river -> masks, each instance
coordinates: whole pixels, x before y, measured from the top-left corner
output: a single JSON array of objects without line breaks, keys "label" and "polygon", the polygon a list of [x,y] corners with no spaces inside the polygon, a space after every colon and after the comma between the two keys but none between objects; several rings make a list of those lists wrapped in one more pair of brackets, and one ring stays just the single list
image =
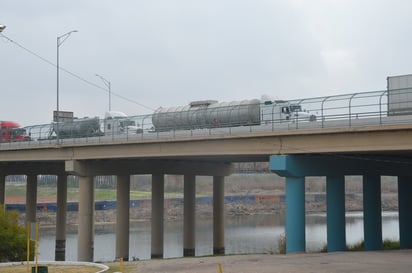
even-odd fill
[{"label": "river", "polygon": [[[271,215],[253,215],[231,216],[226,217],[225,244],[227,254],[273,253],[277,251],[279,238],[284,234],[284,215],[277,214]],[[150,226],[150,221],[132,222],[130,233],[130,259],[136,258],[141,259],[150,259],[150,243],[151,239]],[[307,214],[306,219],[306,241],[307,251],[319,251],[326,243],[326,216],[323,212],[319,214]],[[183,220],[165,221],[164,232],[164,258],[183,257]],[[95,234],[94,261],[112,261],[115,256],[115,235],[113,225],[97,227]],[[196,219],[196,256],[211,255],[213,251],[212,217],[208,219]],[[346,213],[346,236],[347,244],[354,244],[363,240],[363,213]],[[40,229],[39,236],[39,259],[45,261],[54,260],[55,234],[53,230]],[[399,240],[398,214],[394,212],[383,212],[382,225],[383,239]],[[66,260],[77,260],[77,235],[75,231],[68,231],[66,242]]]}]

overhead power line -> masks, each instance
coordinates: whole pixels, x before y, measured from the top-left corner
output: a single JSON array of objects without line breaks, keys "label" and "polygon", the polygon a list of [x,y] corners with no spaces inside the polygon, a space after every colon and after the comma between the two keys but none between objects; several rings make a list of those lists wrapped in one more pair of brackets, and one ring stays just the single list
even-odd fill
[{"label": "overhead power line", "polygon": [[[31,50],[25,47],[19,43],[13,40],[2,33],[0,33],[0,37],[4,38],[21,49],[36,57],[54,67],[58,66],[53,62],[45,58]],[[59,65],[59,69],[64,72],[81,81],[87,84],[104,91],[108,93],[109,93],[109,90],[86,79],[60,66]],[[124,100],[138,105],[149,110],[154,111],[155,109],[140,103],[136,101],[111,91],[111,94],[114,96]]]}]

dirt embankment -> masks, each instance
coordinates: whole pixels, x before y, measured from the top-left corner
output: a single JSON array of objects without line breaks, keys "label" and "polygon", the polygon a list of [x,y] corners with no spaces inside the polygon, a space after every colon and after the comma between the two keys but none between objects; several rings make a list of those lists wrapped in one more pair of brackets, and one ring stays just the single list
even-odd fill
[{"label": "dirt embankment", "polygon": [[[285,183],[283,178],[273,174],[240,174],[227,177],[225,184],[225,215],[271,214],[283,213],[285,209]],[[181,176],[169,176],[165,182],[165,191],[174,192],[177,197],[165,199],[165,219],[178,219],[183,217],[183,181]],[[308,178],[305,184],[306,188],[306,212],[326,212],[326,197],[325,193],[326,187],[325,178]],[[199,177],[196,182],[197,196],[196,213],[205,217],[212,216],[213,208],[212,200],[213,184],[209,177]],[[361,211],[363,207],[362,185],[360,177],[347,177],[345,185],[346,191],[345,203],[347,211]],[[396,183],[388,178],[382,182],[382,209],[387,211],[396,210],[398,205]],[[151,199],[142,199],[133,204],[130,209],[130,217],[132,221],[150,220],[151,216]],[[95,213],[96,223],[114,223],[116,219],[116,209],[106,208],[108,209],[97,209]],[[38,213],[39,222],[44,225],[55,225],[55,212],[41,209]],[[77,225],[77,211],[67,211],[68,224]],[[17,202],[24,202],[24,197],[11,198],[7,196],[6,204]],[[55,202],[55,196],[39,199],[38,202]],[[150,191],[150,187],[144,190]],[[24,213],[20,216],[24,219]]]}]

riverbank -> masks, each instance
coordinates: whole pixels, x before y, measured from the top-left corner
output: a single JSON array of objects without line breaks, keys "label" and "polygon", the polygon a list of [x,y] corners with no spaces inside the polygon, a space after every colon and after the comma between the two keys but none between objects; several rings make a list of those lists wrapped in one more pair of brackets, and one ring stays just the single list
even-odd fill
[{"label": "riverbank", "polygon": [[[285,194],[280,193],[273,195],[233,195],[225,197],[225,214],[228,216],[236,216],[262,214],[284,214],[285,210]],[[116,221],[116,201],[96,201],[95,224],[100,225],[114,224]],[[139,199],[130,201],[130,222],[143,221],[147,221],[151,219],[151,199]],[[38,203],[37,212],[37,219],[41,227],[51,226],[55,227],[56,215],[56,203],[52,202],[45,202],[43,203]],[[306,209],[307,213],[322,213],[326,212],[326,195],[323,193],[308,193],[306,196]],[[165,220],[178,220],[183,218],[183,198],[167,198],[165,201]],[[202,217],[212,217],[213,209],[213,199],[210,195],[196,198],[196,214]],[[363,207],[361,194],[346,194],[346,211],[362,211]],[[382,211],[397,211],[398,202],[396,194],[384,194],[382,197]],[[67,216],[67,226],[76,226],[78,222],[78,202],[72,202],[68,205]],[[14,209],[18,208],[20,211],[20,221],[24,222],[25,212],[25,204],[6,204],[7,209]]]},{"label": "riverbank", "polygon": [[[225,215],[277,214],[285,213],[285,184],[284,179],[274,174],[266,173],[259,174],[233,174],[225,179]],[[151,219],[151,181],[150,176],[132,176],[130,198],[130,221],[143,221]],[[95,217],[95,224],[115,223],[116,219],[116,196],[115,183],[96,186],[95,195],[96,204]],[[183,177],[167,175],[165,179],[165,220],[181,219],[183,215]],[[55,225],[56,201],[56,185],[52,183],[38,185],[37,217],[42,226]],[[311,213],[326,212],[325,177],[308,177],[305,184],[306,190],[306,212]],[[205,217],[211,216],[213,211],[212,202],[213,183],[211,178],[201,176],[196,178],[196,214]],[[363,211],[362,177],[346,177],[345,188],[346,195],[345,200],[346,211]],[[21,212],[21,219],[24,223],[25,182],[7,182],[6,187],[6,205]],[[396,211],[398,206],[396,181],[390,177],[382,177],[382,211]],[[77,224],[78,192],[78,185],[73,184],[68,189],[67,223],[72,226]]]}]

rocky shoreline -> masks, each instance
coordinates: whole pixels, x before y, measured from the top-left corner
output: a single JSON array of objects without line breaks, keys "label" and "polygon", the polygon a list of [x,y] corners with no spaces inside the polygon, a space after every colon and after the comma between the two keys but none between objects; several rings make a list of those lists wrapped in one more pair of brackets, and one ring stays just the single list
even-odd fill
[{"label": "rocky shoreline", "polygon": [[[260,195],[225,196],[225,211],[226,215],[234,215],[271,214],[282,214],[285,210],[285,198],[283,194],[270,195],[268,194],[258,194]],[[131,202],[130,213],[130,221],[147,221],[151,219],[151,199],[145,199],[143,200],[136,200]],[[183,198],[171,198],[165,200],[165,220],[177,220],[183,218]],[[306,194],[306,209],[307,213],[313,213],[326,212],[326,195],[323,193]],[[95,225],[115,224],[117,209],[113,206],[107,206],[107,209],[95,209]],[[212,197],[197,198],[196,207],[196,214],[205,217],[212,217],[213,208]],[[41,226],[54,226],[56,220],[55,211],[49,211],[44,207],[36,212],[38,220]],[[361,194],[348,194],[346,197],[346,211],[362,211],[363,207]],[[398,206],[396,194],[384,194],[382,197],[382,210],[387,211],[396,211]],[[72,226],[76,226],[78,222],[78,211],[67,211],[67,225]],[[21,220],[24,221],[24,212],[20,216]]]}]

